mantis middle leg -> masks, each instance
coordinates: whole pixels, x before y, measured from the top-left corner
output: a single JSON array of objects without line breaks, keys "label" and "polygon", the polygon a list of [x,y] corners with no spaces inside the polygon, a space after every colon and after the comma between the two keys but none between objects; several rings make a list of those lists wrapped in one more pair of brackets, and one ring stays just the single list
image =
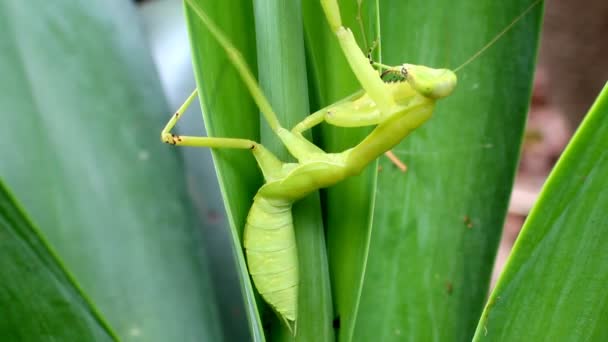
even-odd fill
[{"label": "mantis middle leg", "polygon": [[[383,116],[374,114],[362,115],[358,113],[352,113],[352,115],[344,115],[340,117],[334,118],[331,120],[334,125],[342,127],[357,127],[375,125],[381,122],[384,118]],[[303,131],[310,129],[324,121],[328,121],[328,109],[323,109],[308,116],[302,121],[292,128],[292,133],[305,139],[301,135]],[[407,165],[403,162],[391,151],[386,151],[384,154],[393,164],[403,172],[407,172]]]}]

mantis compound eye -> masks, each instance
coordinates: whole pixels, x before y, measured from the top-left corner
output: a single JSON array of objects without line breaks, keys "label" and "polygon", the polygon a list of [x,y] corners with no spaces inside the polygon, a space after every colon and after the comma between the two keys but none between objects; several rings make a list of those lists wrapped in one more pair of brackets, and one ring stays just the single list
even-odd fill
[{"label": "mantis compound eye", "polygon": [[401,73],[405,80],[407,80],[408,76],[408,71],[406,67],[404,65],[401,69]]},{"label": "mantis compound eye", "polygon": [[457,83],[457,78],[454,72],[448,69],[435,69],[423,66],[408,64],[404,64],[402,68],[402,73],[406,78],[407,82],[418,92],[427,97],[434,99],[442,98],[450,95],[454,89]]}]

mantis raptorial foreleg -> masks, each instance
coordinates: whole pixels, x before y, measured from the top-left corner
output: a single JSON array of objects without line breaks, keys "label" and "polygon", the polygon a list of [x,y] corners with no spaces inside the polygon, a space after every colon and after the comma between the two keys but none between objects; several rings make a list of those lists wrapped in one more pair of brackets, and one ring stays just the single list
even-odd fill
[{"label": "mantis raptorial foreleg", "polygon": [[294,133],[282,128],[277,131],[278,136],[281,140],[290,153],[292,155],[301,163],[324,154],[326,153],[321,149],[305,138],[305,137],[298,133]]},{"label": "mantis raptorial foreleg", "polygon": [[335,111],[331,108],[326,108],[312,114],[296,125],[292,130],[294,132],[300,133],[317,125],[324,121],[335,126],[342,127],[360,127],[376,125],[383,121],[387,116],[378,110],[370,111],[362,111],[359,113],[350,112],[341,108]]}]

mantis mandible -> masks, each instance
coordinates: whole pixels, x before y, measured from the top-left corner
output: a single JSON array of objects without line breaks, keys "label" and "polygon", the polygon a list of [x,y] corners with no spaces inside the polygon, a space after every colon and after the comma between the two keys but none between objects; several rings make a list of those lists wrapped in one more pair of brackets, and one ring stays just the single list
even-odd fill
[{"label": "mantis mandible", "polygon": [[[351,31],[342,25],[339,8],[336,0],[320,0],[328,22],[337,39],[346,59],[363,90],[327,107],[312,113],[290,130],[283,127],[241,55],[215,24],[199,6],[191,0],[185,0],[219,43],[238,72],[268,124],[297,162],[287,163],[280,160],[261,144],[252,140],[231,138],[182,136],[172,134],[171,130],[197,95],[196,89],[171,118],[161,133],[161,141],[172,145],[217,148],[248,149],[252,152],[265,179],[265,184],[258,190],[248,215],[244,231],[244,244],[249,272],[257,290],[293,333],[297,318],[297,304],[299,282],[297,252],[291,210],[294,202],[319,189],[331,186],[348,177],[359,174],[366,166],[399,143],[413,131],[431,118],[437,100],[450,95],[457,84],[456,73],[447,69],[435,69],[420,65],[406,64],[395,66],[378,65],[384,68],[386,73],[397,75],[401,81],[385,83],[366,55],[358,45]],[[340,153],[327,153],[305,138],[301,133],[323,122],[340,127],[376,126],[371,133],[355,146]]]}]

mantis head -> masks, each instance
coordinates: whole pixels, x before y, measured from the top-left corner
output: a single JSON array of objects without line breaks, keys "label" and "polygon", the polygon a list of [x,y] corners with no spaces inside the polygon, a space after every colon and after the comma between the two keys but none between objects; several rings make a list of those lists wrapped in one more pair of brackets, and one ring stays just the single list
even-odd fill
[{"label": "mantis head", "polygon": [[450,95],[454,89],[457,83],[457,78],[454,72],[448,69],[435,69],[428,67],[419,65],[405,64],[401,68],[401,73],[406,80],[413,88],[424,96],[433,99],[439,99]]}]

